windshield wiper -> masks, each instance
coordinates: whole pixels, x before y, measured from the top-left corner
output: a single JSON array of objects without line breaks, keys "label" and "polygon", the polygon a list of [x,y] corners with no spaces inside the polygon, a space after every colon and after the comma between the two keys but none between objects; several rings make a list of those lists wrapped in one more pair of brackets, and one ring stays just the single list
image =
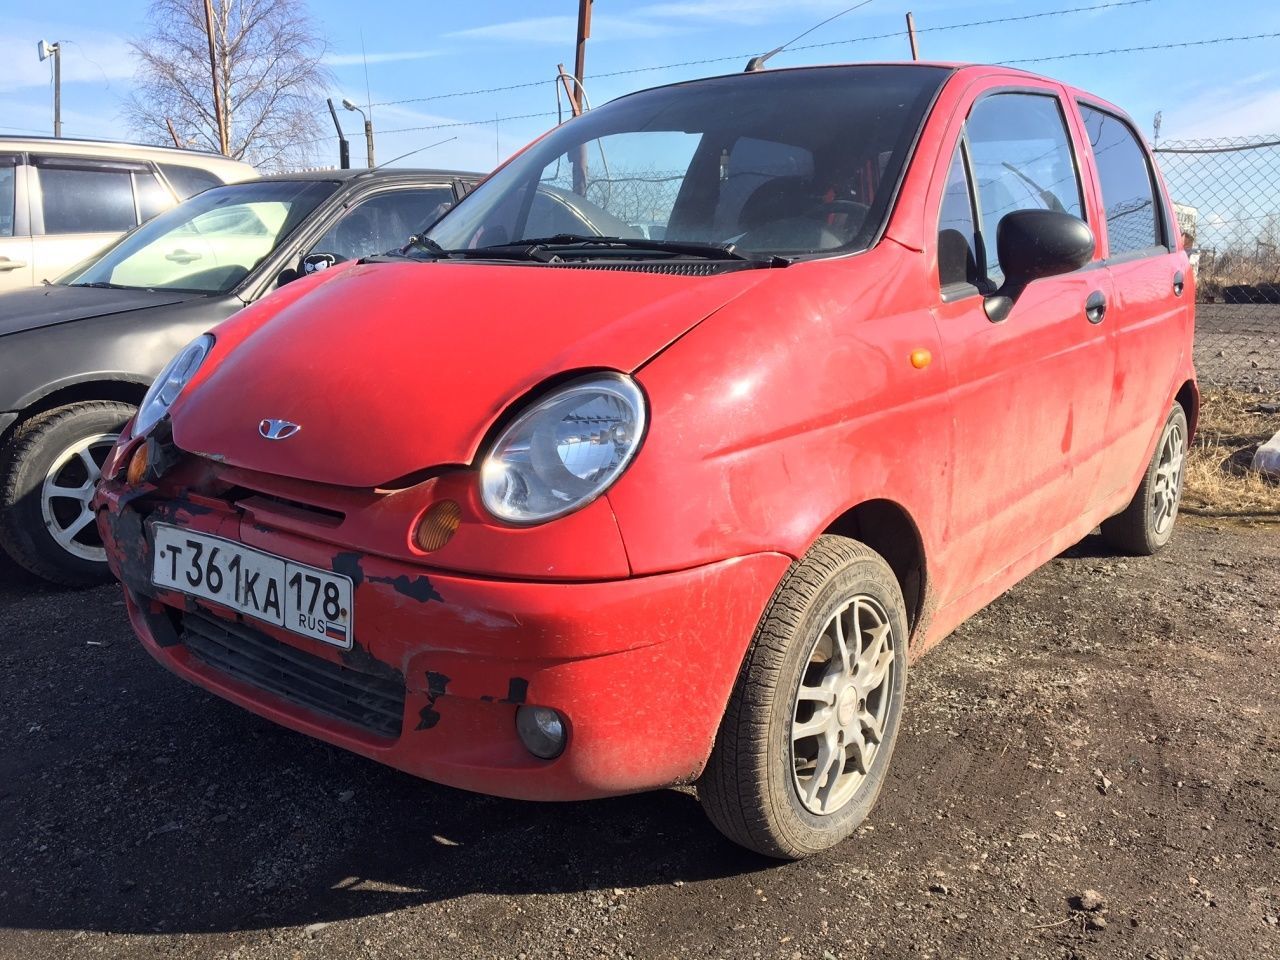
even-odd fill
[{"label": "windshield wiper", "polygon": [[657,240],[640,237],[628,238],[613,236],[592,236],[573,234],[559,234],[548,237],[524,239],[494,246],[498,248],[531,248],[557,251],[561,248],[580,248],[601,247],[625,250],[649,251],[704,259],[753,260],[762,259],[741,254],[732,243]]},{"label": "windshield wiper", "polygon": [[410,237],[405,249],[414,247],[438,258],[448,258],[452,253],[432,239],[423,235],[415,234]]},{"label": "windshield wiper", "polygon": [[75,283],[67,284],[70,286],[88,288],[111,289],[123,290],[134,289],[139,289],[139,288],[102,281],[92,281],[94,282]]}]

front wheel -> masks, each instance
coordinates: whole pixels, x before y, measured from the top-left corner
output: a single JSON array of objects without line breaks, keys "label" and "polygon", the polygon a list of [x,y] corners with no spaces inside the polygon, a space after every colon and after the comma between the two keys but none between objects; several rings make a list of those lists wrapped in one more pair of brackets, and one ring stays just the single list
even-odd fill
[{"label": "front wheel", "polygon": [[783,859],[798,859],[831,847],[851,835],[869,813],[883,785],[899,727],[907,668],[907,617],[899,586],[886,561],[866,546],[843,537],[823,536],[783,580],[758,626],[724,716],[710,760],[697,789],[710,820],[731,840],[765,855]]},{"label": "front wheel", "polygon": [[1151,460],[1135,495],[1123,512],[1101,523],[1101,532],[1104,539],[1113,547],[1125,553],[1148,557],[1163,548],[1171,538],[1181,496],[1189,430],[1185,413],[1181,405],[1175,402],[1167,417]]},{"label": "front wheel", "polygon": [[41,414],[22,424],[0,454],[0,544],[15,562],[44,579],[71,587],[102,583],[111,577],[90,504],[102,467],[121,430],[136,411],[130,404],[106,401],[90,401],[58,407]]}]

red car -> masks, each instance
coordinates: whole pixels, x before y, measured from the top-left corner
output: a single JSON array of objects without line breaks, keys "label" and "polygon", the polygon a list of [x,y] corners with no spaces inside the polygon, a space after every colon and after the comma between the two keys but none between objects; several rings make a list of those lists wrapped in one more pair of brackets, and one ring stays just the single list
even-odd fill
[{"label": "red car", "polygon": [[711,820],[734,841],[777,858],[801,857],[841,841],[866,817],[882,786],[901,720],[908,662],[1028,573],[1096,528],[1121,552],[1151,554],[1170,537],[1198,395],[1192,363],[1193,280],[1152,155],[1125,114],[1089,94],[1014,69],[933,64],[875,64],[764,71],[678,84],[631,94],[557,128],[517,155],[402,253],[338,267],[289,285],[192,342],[159,379],[115,449],[96,498],[101,531],[141,642],[174,673],[272,720],[430,780],[480,792],[538,800],[582,799],[696,782]]}]

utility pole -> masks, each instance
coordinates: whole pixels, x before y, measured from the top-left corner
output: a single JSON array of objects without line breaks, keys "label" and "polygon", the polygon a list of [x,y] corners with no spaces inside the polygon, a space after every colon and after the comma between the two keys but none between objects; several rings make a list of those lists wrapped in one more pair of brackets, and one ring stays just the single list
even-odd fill
[{"label": "utility pole", "polygon": [[593,0],[579,0],[579,9],[577,27],[575,65],[574,75],[576,82],[576,89],[574,93],[574,99],[578,106],[575,114],[580,114],[586,106],[583,99],[586,43],[590,36],[591,16]]},{"label": "utility pole", "polygon": [[181,142],[170,118],[166,116],[165,120],[167,128],[173,142],[175,148],[181,149],[185,147]]},{"label": "utility pole", "polygon": [[53,112],[53,132],[55,138],[61,138],[60,82],[60,70],[61,48],[60,43],[49,44],[47,41],[41,40],[38,45],[39,57],[41,61],[53,56],[53,81],[54,89]]},{"label": "utility pole", "polygon": [[204,0],[205,19],[214,103],[215,120],[218,128],[219,151],[224,155],[229,155],[229,139],[223,99],[220,88],[215,43],[212,4],[211,0]]},{"label": "utility pole", "polygon": [[909,11],[906,14],[906,23],[912,59],[914,61],[918,61],[919,57],[916,30],[913,13]]}]

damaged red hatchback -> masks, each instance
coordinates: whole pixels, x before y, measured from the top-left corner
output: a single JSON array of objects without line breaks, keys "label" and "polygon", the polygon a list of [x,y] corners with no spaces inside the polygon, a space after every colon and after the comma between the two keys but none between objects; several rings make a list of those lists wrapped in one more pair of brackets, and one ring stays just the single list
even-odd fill
[{"label": "damaged red hatchback", "polygon": [[790,69],[708,79],[634,93],[561,126],[523,151],[405,250],[294,282],[190,344],[157,381],[108,463],[97,500],[103,538],[144,646],[178,675],[282,724],[436,782],[520,799],[578,800],[695,781],[713,822],[733,840],[774,857],[802,857],[848,837],[877,799],[899,728],[908,662],[1013,583],[1098,526],[1118,550],[1150,554],[1170,537],[1198,395],[1191,361],[1193,281],[1161,180],[1135,127],[1113,106],[1052,81],[1006,68],[889,64]]}]

